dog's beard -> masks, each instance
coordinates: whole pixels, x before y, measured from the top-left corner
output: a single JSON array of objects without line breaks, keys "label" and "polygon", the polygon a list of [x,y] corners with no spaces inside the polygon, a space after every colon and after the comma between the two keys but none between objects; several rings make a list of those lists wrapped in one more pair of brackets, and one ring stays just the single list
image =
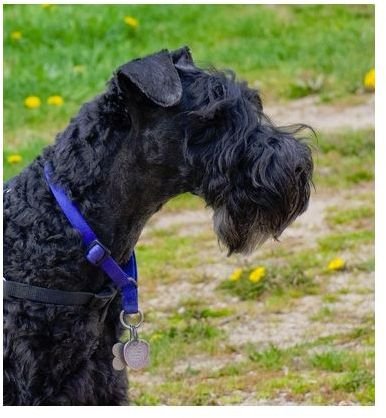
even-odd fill
[{"label": "dog's beard", "polygon": [[225,245],[228,250],[228,254],[237,253],[249,254],[255,249],[261,246],[272,234],[262,222],[258,215],[252,222],[242,224],[242,222],[237,225],[235,223],[225,207],[221,206],[214,211],[213,220],[214,230],[221,244]]},{"label": "dog's beard", "polygon": [[[282,140],[276,154],[270,154],[265,158],[261,157],[256,160],[252,170],[245,172],[252,178],[250,186],[248,181],[240,182],[245,185],[240,191],[233,187],[233,193],[224,193],[220,195],[222,202],[218,205],[212,197],[214,212],[213,220],[215,231],[220,242],[228,248],[228,255],[235,253],[242,253],[247,254],[263,244],[270,237],[277,239],[290,224],[307,209],[310,196],[311,179],[313,168],[311,154],[307,146],[293,139],[286,142]],[[285,153],[285,146],[290,148],[290,152]],[[291,151],[297,155],[291,157]]]}]

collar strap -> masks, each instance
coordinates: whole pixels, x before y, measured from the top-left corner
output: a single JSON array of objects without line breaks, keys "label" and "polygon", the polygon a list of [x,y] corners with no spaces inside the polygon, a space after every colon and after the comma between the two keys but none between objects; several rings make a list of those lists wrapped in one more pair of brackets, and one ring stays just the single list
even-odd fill
[{"label": "collar strap", "polygon": [[3,296],[4,300],[14,301],[16,299],[22,299],[40,303],[56,305],[57,306],[86,306],[91,309],[102,310],[99,320],[103,323],[106,316],[110,305],[117,295],[117,289],[110,285],[97,294],[85,292],[76,292],[44,288],[39,287],[24,283],[9,281],[3,280]]},{"label": "collar strap", "polygon": [[70,223],[80,234],[84,245],[86,249],[85,256],[88,261],[95,266],[103,270],[116,286],[122,290],[122,301],[123,309],[126,314],[138,313],[138,300],[137,281],[138,275],[135,255],[134,251],[126,264],[121,267],[111,256],[109,250],[100,241],[92,229],[83,217],[76,204],[69,199],[63,189],[52,182],[52,168],[46,163],[44,167],[45,176],[48,184],[54,196],[62,211]]},{"label": "collar strap", "polygon": [[80,306],[84,305],[95,306],[102,308],[104,307],[106,303],[110,303],[115,297],[117,293],[117,289],[112,286],[107,287],[97,294],[86,292],[80,292],[59,290],[39,287],[24,283],[3,280],[3,299],[12,300],[12,298],[21,299],[26,299],[35,302],[58,305]]}]

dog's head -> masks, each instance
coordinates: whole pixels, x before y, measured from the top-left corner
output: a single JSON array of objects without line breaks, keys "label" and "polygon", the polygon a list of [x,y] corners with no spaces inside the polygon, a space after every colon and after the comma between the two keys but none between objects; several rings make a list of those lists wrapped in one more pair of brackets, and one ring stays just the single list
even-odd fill
[{"label": "dog's head", "polygon": [[221,242],[225,244],[230,252],[248,252],[270,237],[277,238],[296,217],[306,210],[309,200],[313,166],[310,148],[295,136],[302,126],[287,128],[278,128],[264,115],[261,99],[257,91],[249,88],[246,83],[236,81],[232,72],[204,71],[195,65],[187,47],[171,52],[163,51],[145,58],[129,62],[117,70],[116,79],[121,95],[126,95],[136,119],[133,123],[142,136],[144,151],[143,158],[149,161],[148,170],[158,169],[175,177],[180,190],[169,193],[171,196],[182,191],[189,191],[202,197],[214,210],[214,228]]}]

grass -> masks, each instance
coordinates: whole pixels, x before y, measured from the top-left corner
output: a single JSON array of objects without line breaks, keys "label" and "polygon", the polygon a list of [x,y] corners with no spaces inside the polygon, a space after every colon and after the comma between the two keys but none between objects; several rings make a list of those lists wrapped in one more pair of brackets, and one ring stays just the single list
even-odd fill
[{"label": "grass", "polygon": [[[161,349],[161,362],[151,371],[159,376],[165,374],[161,383],[152,388],[158,395],[147,400],[146,387],[136,383],[132,392],[137,404],[206,405],[241,404],[248,396],[254,399],[269,399],[270,405],[285,396],[285,402],[318,405],[331,405],[343,403],[369,405],[374,404],[374,340],[373,319],[365,317],[362,325],[349,332],[339,333],[286,348],[271,344],[260,350],[250,343],[239,346],[228,345],[226,334],[212,334],[213,329],[222,329],[222,322],[232,321],[232,317],[239,309],[228,310],[223,308],[213,313],[204,313],[213,309],[203,304],[201,300],[193,299],[184,301],[182,310],[170,314],[164,329],[184,329],[190,321],[199,321],[208,334],[205,344],[194,331],[187,340],[183,332],[175,339],[181,344],[176,346],[174,341],[164,349],[162,338],[155,354]],[[243,306],[250,299],[264,301],[263,315],[285,315],[293,310],[305,295],[320,296],[321,307],[309,318],[317,327],[334,323],[347,322],[347,317],[335,309],[335,303],[343,303],[341,295],[354,292],[349,287],[343,293],[324,290],[329,276],[325,275],[328,261],[340,251],[353,253],[353,260],[348,265],[344,274],[354,275],[374,271],[374,257],[355,261],[355,254],[359,254],[364,245],[370,245],[373,240],[372,224],[368,222],[373,216],[373,194],[359,195],[362,206],[346,210],[328,207],[326,219],[331,231],[326,231],[323,237],[315,241],[316,249],[309,248],[297,250],[285,245],[279,252],[268,252],[262,257],[268,274],[257,284],[264,287],[259,290],[248,279],[249,272],[257,265],[255,259],[245,266],[241,281],[229,282],[225,276],[216,297],[220,299],[227,293],[238,298],[237,306]],[[204,368],[196,366],[195,356],[203,356],[203,350],[208,350],[208,365]],[[212,368],[210,360],[224,359],[222,368]],[[368,136],[358,136],[354,142],[359,149]],[[185,362],[186,366],[176,372],[173,366]],[[179,387],[188,381],[188,388],[180,392]],[[167,355],[171,347],[177,347],[172,356]],[[242,356],[237,362],[232,361],[233,355]],[[333,277],[338,277],[341,272],[332,272]],[[169,368],[161,367],[165,361]]]},{"label": "grass", "polygon": [[331,322],[335,316],[336,312],[328,306],[322,306],[322,308],[320,308],[318,312],[311,316],[310,318],[312,321],[327,322]]},{"label": "grass", "polygon": [[[315,92],[315,80],[322,78],[324,83],[316,91],[325,97],[335,98],[349,95],[361,89],[364,73],[374,66],[374,5],[283,5],[274,7],[263,5],[92,5],[57,5],[45,9],[38,5],[5,5],[4,10],[4,129],[5,143],[9,145],[32,141],[39,135],[47,143],[52,141],[54,133],[64,127],[68,120],[82,103],[101,91],[115,68],[127,60],[165,48],[173,49],[185,44],[190,46],[198,63],[232,68],[242,77],[259,86],[265,96],[289,98]],[[42,100],[42,107],[27,111],[22,103],[28,95],[38,95]],[[56,93],[64,97],[64,106],[53,107],[46,104],[47,97]],[[122,21],[128,14],[139,20],[139,27],[133,30]],[[21,31],[21,40],[11,40],[12,31]]]},{"label": "grass", "polygon": [[166,279],[175,277],[174,272],[183,269],[196,266],[199,262],[195,251],[194,251],[196,243],[200,241],[200,236],[190,237],[185,236],[181,237],[167,231],[161,230],[161,233],[158,229],[154,234],[150,242],[142,241],[137,245],[136,249],[137,257],[143,267],[141,274],[147,277],[154,277],[159,275],[159,265],[163,263],[164,267],[162,277]]},{"label": "grass", "polygon": [[316,291],[316,285],[313,281],[310,275],[305,272],[305,267],[301,268],[297,265],[298,261],[295,257],[293,261],[287,259],[287,263],[281,267],[273,265],[268,265],[266,276],[256,283],[249,280],[249,276],[253,268],[246,268],[239,279],[234,281],[228,278],[219,284],[218,288],[238,297],[242,300],[256,300],[262,295],[267,294],[283,296],[284,292],[298,290],[303,295],[308,293],[311,294]]},{"label": "grass", "polygon": [[[198,350],[207,353],[216,353],[218,342],[224,337],[222,332],[212,325],[207,321],[202,321],[191,319],[181,321],[176,325],[170,325],[149,335],[145,336],[150,342],[152,351],[151,360],[151,366],[154,371],[168,369],[173,366],[176,358],[181,358],[188,357]],[[178,353],[178,356],[171,356],[171,352]]]},{"label": "grass", "polygon": [[284,365],[284,361],[283,350],[281,350],[272,344],[268,349],[258,352],[254,351],[249,354],[249,359],[256,363],[260,364],[262,366],[267,369],[274,370],[280,370]]},{"label": "grass", "polygon": [[373,221],[375,213],[374,206],[362,206],[357,208],[349,209],[342,210],[336,207],[329,208],[326,216],[326,220],[330,226],[345,226],[353,223],[358,226],[367,221]]},{"label": "grass", "polygon": [[[367,229],[347,229],[331,234],[327,234],[316,240],[317,248],[309,248],[295,251],[290,248],[286,251],[276,252],[266,252],[263,257],[267,275],[257,283],[251,282],[248,278],[255,265],[254,259],[247,265],[243,267],[242,274],[238,280],[231,280],[227,277],[219,284],[218,289],[244,300],[263,300],[266,305],[266,309],[271,312],[280,311],[282,307],[287,307],[292,305],[294,299],[309,295],[319,294],[323,288],[323,281],[318,279],[328,274],[336,274],[336,271],[329,271],[328,266],[329,262],[339,254],[348,251],[361,251],[362,245],[371,245],[374,241],[374,231],[372,226],[367,225]],[[354,260],[344,267],[344,271],[356,272],[360,271],[367,272],[374,272],[374,257],[361,261]],[[336,295],[324,294],[325,302],[336,302]]]},{"label": "grass", "polygon": [[351,371],[346,373],[342,376],[337,379],[334,384],[334,389],[341,389],[349,393],[357,391],[364,386],[370,386],[370,387],[374,393],[374,376],[366,370],[357,370]]},{"label": "grass", "polygon": [[202,199],[197,196],[193,195],[189,193],[184,193],[174,198],[167,202],[167,203],[163,209],[166,212],[175,213],[179,212],[183,210],[193,210],[202,209],[205,205]]},{"label": "grass", "polygon": [[338,154],[342,157],[351,157],[355,155],[362,158],[374,153],[374,131],[370,129],[368,130],[354,130],[343,132],[324,134],[321,135],[318,141],[317,147],[323,154],[327,155],[334,152]]},{"label": "grass", "polygon": [[355,370],[358,368],[358,364],[357,357],[349,352],[345,351],[330,350],[325,352],[311,356],[310,361],[313,367],[322,370],[336,372],[342,372],[348,368],[351,370]]},{"label": "grass", "polygon": [[[151,358],[152,360],[151,365],[153,372],[158,373],[166,370],[170,371],[173,367],[176,361],[190,356],[199,352],[217,354],[222,351],[219,346],[225,335],[217,326],[220,320],[232,314],[234,310],[227,308],[221,308],[217,309],[204,305],[203,301],[195,299],[187,299],[181,302],[180,307],[176,311],[168,312],[166,319],[160,321],[157,329],[144,336],[151,344],[152,353]],[[151,321],[157,321],[157,317],[153,315]]]},{"label": "grass", "polygon": [[374,155],[375,140],[374,139],[374,130],[358,130],[334,133],[327,135],[322,133],[318,138],[317,149],[315,153],[315,164],[316,168],[315,172],[314,183],[319,187],[331,187],[343,189],[353,185],[372,181],[374,177],[375,162]]},{"label": "grass", "polygon": [[[165,369],[161,371],[169,376],[154,384],[150,395],[139,385],[131,391],[139,390],[141,394],[136,399],[136,405],[154,405],[158,404],[175,405],[211,405],[240,404],[247,393],[253,391],[257,399],[273,399],[285,392],[287,400],[294,402],[304,402],[308,404],[337,404],[342,401],[358,402],[363,405],[372,405],[374,398],[374,350],[370,347],[359,353],[343,348],[320,351],[318,347],[328,344],[337,346],[345,341],[362,340],[372,333],[371,328],[361,328],[360,331],[325,337],[306,343],[283,349],[273,345],[259,351],[255,350],[252,344],[244,348],[246,356],[243,360],[226,364],[222,368],[213,369],[209,366],[205,368],[195,369],[187,365],[185,372],[175,372]],[[181,392],[181,385],[185,388]]]},{"label": "grass", "polygon": [[322,238],[318,240],[319,247],[321,251],[333,252],[337,252],[352,249],[360,244],[365,243],[374,242],[374,231],[372,230],[365,229],[361,230],[352,231],[329,235]]},{"label": "grass", "polygon": [[[4,145],[3,156],[3,175],[4,181],[14,176],[20,172],[22,168],[29,164],[31,162],[39,155],[46,144],[43,139],[37,139],[27,143],[17,148],[14,147],[7,144]],[[16,153],[22,157],[22,161],[18,164],[9,164],[7,161],[7,156]]]},{"label": "grass", "polygon": [[[321,307],[310,319],[317,327],[348,319],[340,314],[338,319],[334,303],[341,303],[341,294],[324,290],[327,279],[323,279],[329,259],[338,251],[348,250],[355,254],[363,244],[368,244],[372,239],[372,232],[368,229],[357,229],[358,212],[353,211],[338,225],[346,228],[325,236],[317,241],[318,249],[295,250],[289,247],[263,259],[268,272],[259,284],[264,284],[263,292],[249,293],[242,289],[237,292],[221,285],[214,298],[222,300],[225,291],[241,300],[225,307],[214,307],[206,304],[203,299],[190,297],[186,298],[173,310],[167,309],[159,319],[155,310],[149,322],[157,324],[157,328],[146,336],[151,342],[153,359],[149,373],[156,378],[149,395],[149,386],[132,378],[131,395],[136,405],[218,405],[243,403],[248,396],[258,399],[269,399],[270,405],[285,394],[285,402],[318,405],[333,405],[341,402],[368,405],[374,404],[374,334],[372,318],[364,318],[363,323],[352,331],[339,333],[285,348],[272,344],[260,350],[250,343],[234,346],[227,342],[228,336],[223,327],[224,323],[238,324],[232,318],[249,299],[261,299],[264,303],[263,315],[284,315],[294,309],[305,295],[320,295]],[[374,259],[350,263],[344,274],[373,271]],[[167,231],[155,230],[149,242],[157,248],[157,238],[167,239]],[[252,261],[249,267],[244,266],[244,284],[253,285],[247,277],[256,264]],[[197,358],[207,358],[207,365],[199,367]],[[373,196],[369,193],[362,203],[368,206]],[[327,213],[333,217],[341,212],[330,208]],[[199,268],[200,260],[197,264],[192,266],[187,275]],[[213,367],[212,362],[221,361],[222,367]],[[180,260],[178,256],[173,261],[181,269]],[[194,237],[190,237],[190,247],[194,248]],[[362,216],[370,216],[369,211],[361,211]],[[151,279],[144,277],[144,284]],[[238,356],[240,360],[234,361],[234,356]],[[353,292],[349,287],[345,293]],[[203,239],[198,238],[196,245]]]}]

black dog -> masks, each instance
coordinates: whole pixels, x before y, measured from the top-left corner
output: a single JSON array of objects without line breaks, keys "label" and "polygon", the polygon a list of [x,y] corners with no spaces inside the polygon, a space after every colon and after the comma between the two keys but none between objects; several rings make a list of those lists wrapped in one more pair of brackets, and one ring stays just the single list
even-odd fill
[{"label": "black dog", "polygon": [[[97,293],[110,281],[103,273],[85,260],[80,236],[70,225],[51,194],[43,174],[43,165],[49,160],[54,172],[54,179],[78,205],[83,215],[119,263],[127,261],[148,219],[172,197],[184,192],[191,192],[203,198],[214,211],[214,230],[230,253],[250,251],[269,237],[277,238],[290,223],[307,208],[313,166],[310,148],[294,136],[298,129],[278,129],[264,116],[260,97],[256,91],[237,81],[231,72],[204,71],[196,67],[187,47],[171,52],[165,51],[127,63],[119,68],[108,85],[107,91],[84,105],[78,114],[50,147],[19,175],[6,184],[4,199],[4,274],[7,281],[20,282],[51,289]],[[126,372],[113,370],[111,348],[120,336],[119,320],[120,302],[116,297],[108,308],[95,305],[68,306],[34,302],[27,299],[10,298],[4,301],[4,403],[22,405],[121,405],[127,402],[127,379]]]}]

